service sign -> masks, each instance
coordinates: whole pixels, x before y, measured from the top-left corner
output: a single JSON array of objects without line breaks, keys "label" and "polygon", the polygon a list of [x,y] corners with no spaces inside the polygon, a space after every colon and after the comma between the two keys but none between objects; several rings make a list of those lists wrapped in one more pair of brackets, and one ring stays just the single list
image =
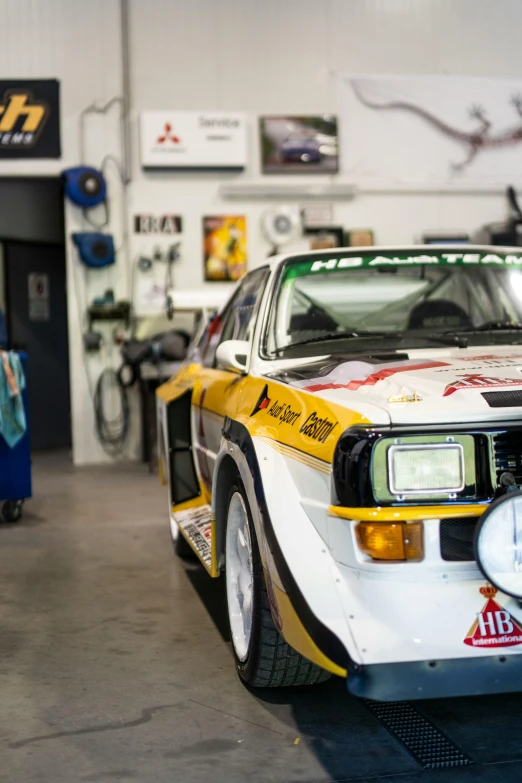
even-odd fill
[{"label": "service sign", "polygon": [[246,119],[244,114],[231,112],[190,112],[168,111],[147,111],[140,114],[140,145],[141,165],[145,168],[198,168],[219,169],[228,168],[241,169],[245,167],[247,162]]},{"label": "service sign", "polygon": [[60,143],[59,81],[52,79],[44,80],[8,80],[0,81],[0,158],[59,158],[61,154]]}]

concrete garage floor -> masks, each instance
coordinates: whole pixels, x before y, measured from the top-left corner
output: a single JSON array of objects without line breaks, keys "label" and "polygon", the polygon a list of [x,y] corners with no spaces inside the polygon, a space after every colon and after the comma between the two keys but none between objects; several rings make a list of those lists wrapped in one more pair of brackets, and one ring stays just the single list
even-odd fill
[{"label": "concrete garage floor", "polygon": [[336,679],[318,688],[251,693],[235,675],[227,639],[222,583],[211,580],[197,565],[184,565],[174,558],[167,529],[165,493],[141,466],[73,470],[61,456],[49,456],[35,461],[35,498],[26,505],[21,523],[0,526],[0,694],[0,779],[9,783],[107,781],[190,783],[194,781],[304,782],[386,780],[424,783],[522,780],[522,699],[519,695],[423,703],[416,706],[476,763],[459,769],[427,770],[376,719],[364,704],[349,696],[342,681]]}]

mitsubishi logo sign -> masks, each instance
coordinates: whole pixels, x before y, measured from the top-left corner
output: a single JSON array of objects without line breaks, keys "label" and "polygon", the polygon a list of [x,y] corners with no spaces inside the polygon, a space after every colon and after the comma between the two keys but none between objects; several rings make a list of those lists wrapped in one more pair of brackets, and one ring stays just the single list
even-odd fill
[{"label": "mitsubishi logo sign", "polygon": [[163,144],[169,141],[175,144],[180,144],[180,139],[178,136],[174,135],[172,126],[169,122],[165,122],[163,130],[163,135],[158,136],[157,143],[159,144]]},{"label": "mitsubishi logo sign", "polygon": [[140,149],[141,165],[145,168],[172,168],[243,169],[247,162],[246,125],[245,115],[235,112],[211,112],[145,111],[140,116]]}]

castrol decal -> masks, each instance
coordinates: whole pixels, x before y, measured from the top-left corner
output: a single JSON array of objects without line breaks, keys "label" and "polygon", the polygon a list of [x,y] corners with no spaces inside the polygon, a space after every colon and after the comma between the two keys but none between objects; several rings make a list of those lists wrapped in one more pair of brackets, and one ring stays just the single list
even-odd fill
[{"label": "castrol decal", "polygon": [[507,647],[522,644],[522,627],[512,615],[493,599],[498,591],[491,584],[480,588],[480,593],[487,598],[486,603],[478,615],[463,642],[469,646],[479,648],[490,648]]}]

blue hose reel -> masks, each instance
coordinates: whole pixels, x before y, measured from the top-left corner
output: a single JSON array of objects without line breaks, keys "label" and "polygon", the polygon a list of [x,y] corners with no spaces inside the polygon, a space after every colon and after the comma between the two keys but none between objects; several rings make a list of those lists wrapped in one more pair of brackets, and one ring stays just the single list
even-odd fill
[{"label": "blue hose reel", "polygon": [[80,258],[83,264],[89,268],[98,269],[114,264],[115,260],[115,253],[114,240],[112,235],[95,232],[86,232],[82,233],[73,233],[72,238],[78,249]]},{"label": "blue hose reel", "polygon": [[78,166],[64,170],[63,174],[65,181],[65,195],[75,204],[83,208],[92,208],[104,202],[107,196],[107,186],[105,178],[102,172],[94,168],[86,166]]}]

